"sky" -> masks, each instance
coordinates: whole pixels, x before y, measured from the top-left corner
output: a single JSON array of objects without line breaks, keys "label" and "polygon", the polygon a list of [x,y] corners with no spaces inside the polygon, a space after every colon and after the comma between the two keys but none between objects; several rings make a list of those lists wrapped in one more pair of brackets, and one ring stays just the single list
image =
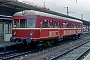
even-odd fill
[{"label": "sky", "polygon": [[[79,18],[82,18],[81,15],[83,15],[83,18],[85,20],[90,21],[90,0],[17,0],[21,2],[26,1],[28,4],[28,2],[33,4],[36,5],[43,7],[44,5],[44,1],[45,3],[45,7],[49,8],[49,9],[60,13],[67,14],[67,10],[66,7],[68,7],[69,14],[68,15]],[[77,2],[76,3],[76,1],[77,1]]]}]

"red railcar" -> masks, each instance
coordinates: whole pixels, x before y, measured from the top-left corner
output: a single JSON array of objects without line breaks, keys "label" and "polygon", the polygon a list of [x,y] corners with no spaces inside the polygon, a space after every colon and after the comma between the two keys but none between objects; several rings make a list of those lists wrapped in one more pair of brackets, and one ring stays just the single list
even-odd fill
[{"label": "red railcar", "polygon": [[31,43],[33,40],[33,42],[37,42],[41,40],[43,41],[50,40],[57,38],[59,40],[60,40],[66,37],[72,37],[79,38],[82,33],[83,22],[82,24],[82,22],[77,20],[64,17],[54,15],[42,12],[31,10],[26,10],[24,11],[15,13],[12,20],[12,37],[10,39],[11,42],[22,42]]}]

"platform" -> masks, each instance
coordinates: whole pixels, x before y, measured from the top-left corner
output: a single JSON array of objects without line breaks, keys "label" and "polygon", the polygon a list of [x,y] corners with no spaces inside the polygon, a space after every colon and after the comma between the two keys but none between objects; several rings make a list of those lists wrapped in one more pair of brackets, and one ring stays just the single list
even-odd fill
[{"label": "platform", "polygon": [[4,41],[6,42],[0,42],[0,48],[11,46],[16,44],[9,41]]}]

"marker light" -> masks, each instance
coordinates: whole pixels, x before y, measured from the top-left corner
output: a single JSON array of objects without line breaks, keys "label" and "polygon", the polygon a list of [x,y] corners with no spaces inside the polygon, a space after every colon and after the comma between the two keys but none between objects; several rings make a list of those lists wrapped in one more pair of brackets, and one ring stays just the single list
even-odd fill
[{"label": "marker light", "polygon": [[33,32],[30,32],[30,36],[34,35],[33,34]]}]

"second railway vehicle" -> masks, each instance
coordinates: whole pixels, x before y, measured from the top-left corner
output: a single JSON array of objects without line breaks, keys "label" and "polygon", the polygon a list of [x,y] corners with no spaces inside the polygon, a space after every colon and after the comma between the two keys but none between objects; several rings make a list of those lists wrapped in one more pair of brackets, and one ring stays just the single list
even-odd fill
[{"label": "second railway vehicle", "polygon": [[31,10],[27,10],[19,12],[18,12],[14,14],[12,18],[13,18],[12,21],[12,37],[10,39],[11,42],[16,42],[29,43],[34,42],[45,41],[52,40],[50,41],[57,39],[59,41],[67,37],[72,38],[78,39],[79,38],[83,31],[82,32],[83,26],[83,22],[73,19],[59,16],[47,13],[37,11]]}]

